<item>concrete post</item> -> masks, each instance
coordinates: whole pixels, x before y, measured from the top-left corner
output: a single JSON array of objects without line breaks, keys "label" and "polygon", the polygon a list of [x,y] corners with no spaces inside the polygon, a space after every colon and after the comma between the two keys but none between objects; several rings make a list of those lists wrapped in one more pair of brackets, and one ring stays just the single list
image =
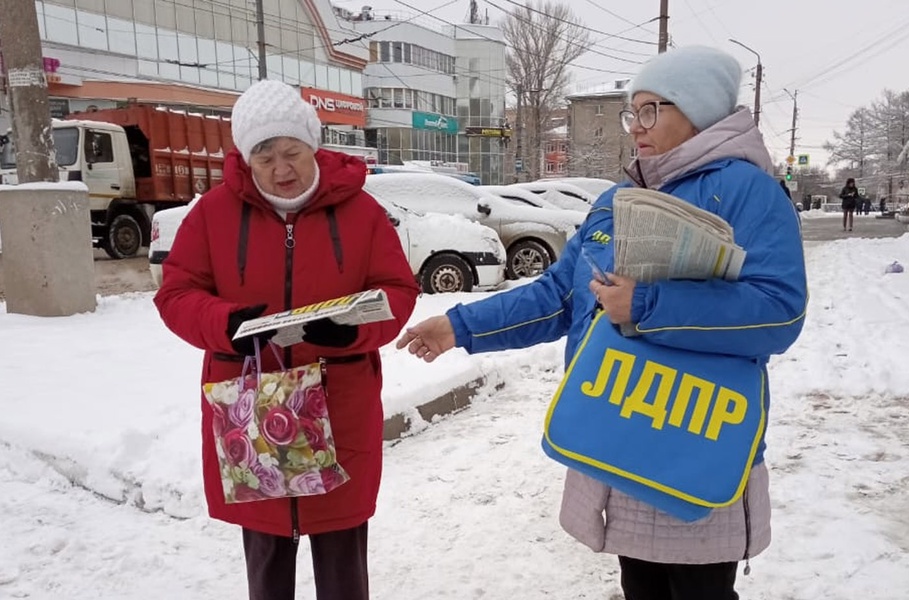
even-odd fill
[{"label": "concrete post", "polygon": [[91,228],[87,187],[80,183],[53,184],[49,183],[33,183],[14,186],[0,186],[0,237],[2,241],[0,269],[4,282],[7,312],[37,316],[64,316],[93,311],[96,306]]}]

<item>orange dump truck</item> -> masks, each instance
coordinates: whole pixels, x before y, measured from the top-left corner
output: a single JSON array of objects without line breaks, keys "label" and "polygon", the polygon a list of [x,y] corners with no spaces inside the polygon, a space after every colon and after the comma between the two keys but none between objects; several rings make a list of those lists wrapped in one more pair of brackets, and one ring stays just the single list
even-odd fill
[{"label": "orange dump truck", "polygon": [[[190,113],[141,104],[133,104],[126,107],[71,114],[66,119],[53,121],[55,149],[61,180],[84,181],[89,191],[94,245],[101,247],[113,258],[126,258],[134,255],[149,242],[151,217],[158,210],[185,204],[222,181],[224,156],[233,147],[229,118]],[[4,183],[16,183],[15,151],[8,143],[0,155],[0,173]]]}]

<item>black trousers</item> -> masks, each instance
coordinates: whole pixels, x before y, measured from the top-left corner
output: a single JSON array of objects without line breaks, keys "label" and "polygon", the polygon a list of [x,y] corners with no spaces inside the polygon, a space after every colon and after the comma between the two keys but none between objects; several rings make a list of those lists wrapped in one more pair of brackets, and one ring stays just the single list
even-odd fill
[{"label": "black trousers", "polygon": [[734,589],[737,567],[737,562],[718,563],[701,565],[656,563],[620,556],[621,583],[626,600],[738,600],[739,596]]},{"label": "black trousers", "polygon": [[[367,553],[368,522],[355,528],[309,536],[317,600],[369,600],[368,584]],[[250,600],[294,600],[295,594],[296,562],[297,547],[292,538],[258,532],[243,528],[243,537]]]}]

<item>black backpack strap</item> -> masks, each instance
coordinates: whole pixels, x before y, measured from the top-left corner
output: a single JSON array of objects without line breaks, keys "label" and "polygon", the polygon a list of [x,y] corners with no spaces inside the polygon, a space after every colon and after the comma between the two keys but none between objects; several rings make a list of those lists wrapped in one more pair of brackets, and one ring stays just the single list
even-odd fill
[{"label": "black backpack strap", "polygon": [[326,208],[329,225],[330,234],[332,242],[335,257],[339,272],[343,273],[343,253],[334,206],[330,206]]},{"label": "black backpack strap", "polygon": [[243,202],[239,229],[237,263],[240,281],[241,286],[245,284],[245,274],[248,246],[251,209],[251,205],[247,202]]}]

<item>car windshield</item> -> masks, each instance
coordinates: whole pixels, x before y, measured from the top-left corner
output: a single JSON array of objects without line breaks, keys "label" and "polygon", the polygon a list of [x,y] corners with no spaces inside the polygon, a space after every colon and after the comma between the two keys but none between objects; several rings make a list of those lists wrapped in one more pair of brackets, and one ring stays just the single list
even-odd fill
[{"label": "car windshield", "polygon": [[[70,166],[76,163],[78,156],[78,150],[79,130],[74,127],[67,127],[65,128],[58,128],[53,130],[54,145],[56,153],[56,161],[58,166]],[[2,150],[0,150],[0,168],[7,169],[11,169],[16,167],[16,151],[10,134],[9,139],[9,143],[3,145]]]},{"label": "car windshield", "polygon": [[78,156],[79,130],[74,127],[54,129],[54,142],[56,153],[56,158],[58,166],[70,166],[76,163]]}]

